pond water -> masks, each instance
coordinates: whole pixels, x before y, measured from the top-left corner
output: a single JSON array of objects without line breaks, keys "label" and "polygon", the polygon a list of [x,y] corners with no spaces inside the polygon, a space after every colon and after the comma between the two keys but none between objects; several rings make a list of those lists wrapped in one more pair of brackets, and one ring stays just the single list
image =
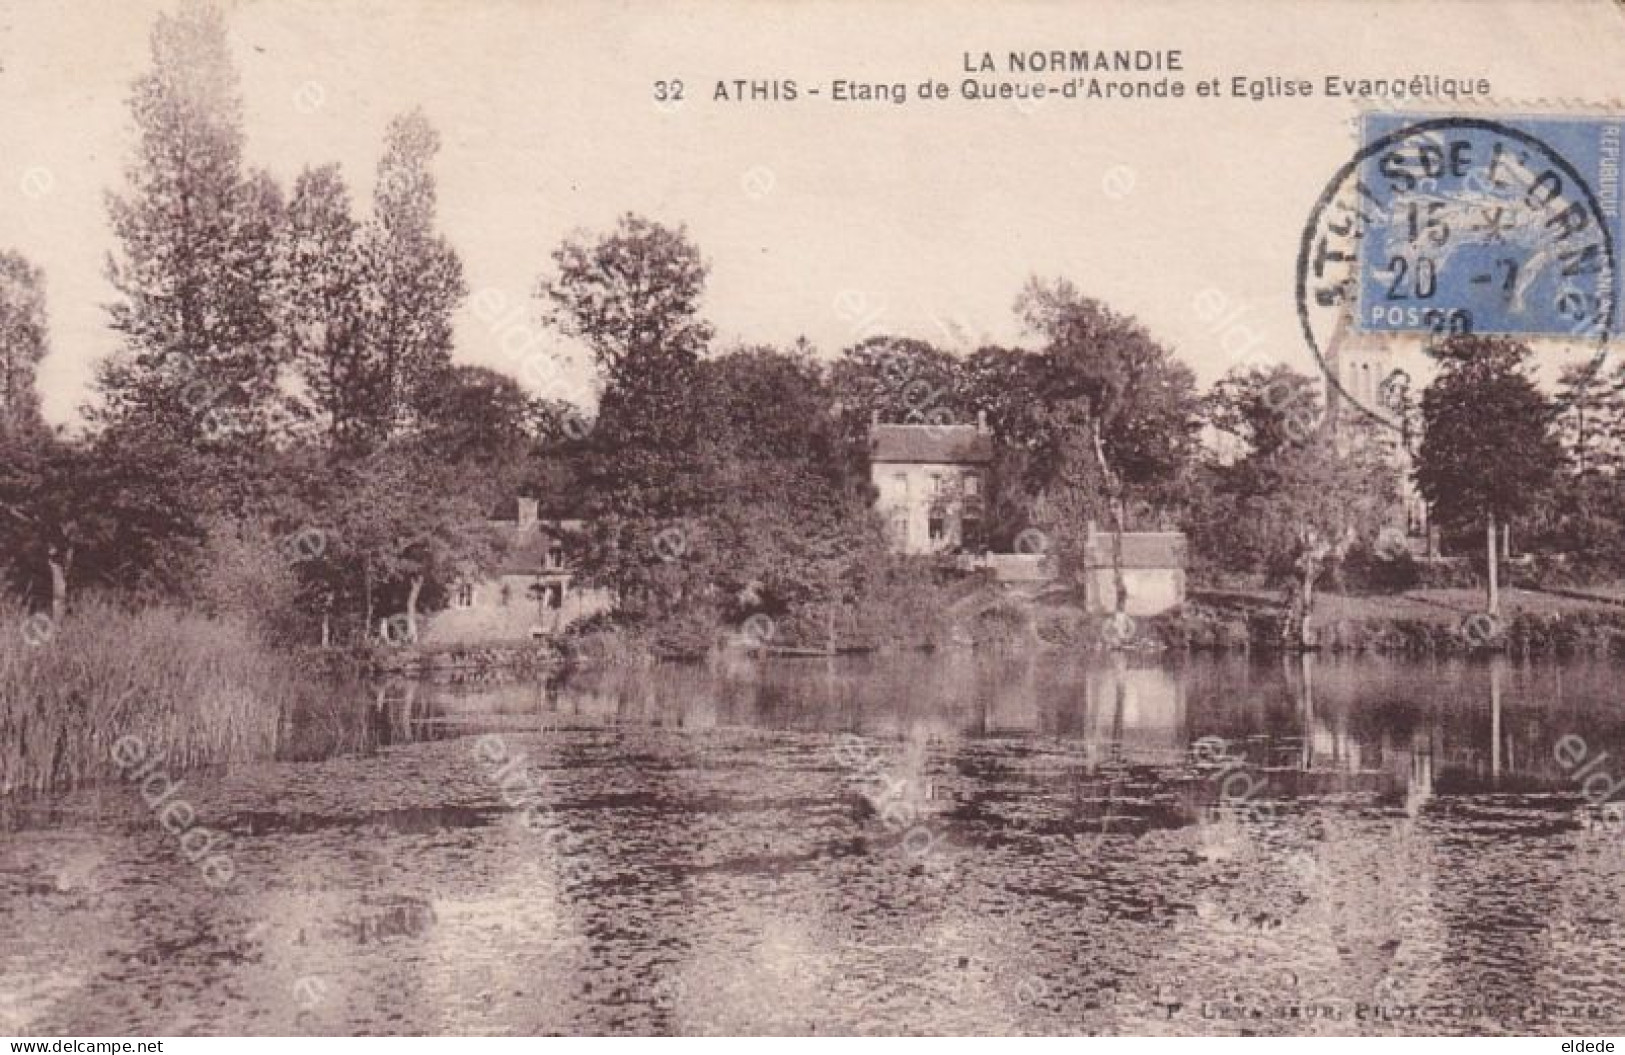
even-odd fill
[{"label": "pond water", "polygon": [[1606,797],[1625,794],[1625,717],[1618,666],[1306,659],[1005,656],[965,653],[749,662],[576,676],[564,686],[387,684],[285,721],[277,760],[170,776],[155,762],[123,782],[0,803],[0,1034],[729,1032],[734,1033],[1617,1033],[1625,1028],[1625,828]]}]

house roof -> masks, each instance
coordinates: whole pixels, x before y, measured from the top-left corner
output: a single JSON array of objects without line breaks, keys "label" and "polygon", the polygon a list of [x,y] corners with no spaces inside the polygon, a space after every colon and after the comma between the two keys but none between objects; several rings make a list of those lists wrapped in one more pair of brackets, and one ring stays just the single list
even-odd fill
[{"label": "house roof", "polygon": [[870,441],[871,461],[885,463],[913,462],[951,464],[988,464],[992,459],[992,441],[988,434],[971,425],[897,424],[878,424],[871,427]]},{"label": "house roof", "polygon": [[[1182,532],[1125,532],[1122,537],[1122,566],[1126,569],[1183,569],[1186,565],[1186,538]],[[1087,568],[1109,568],[1113,566],[1113,536],[1111,532],[1095,531],[1088,536],[1085,543],[1084,563]]]},{"label": "house roof", "polygon": [[581,521],[537,521],[525,524],[510,520],[491,520],[489,525],[500,537],[504,548],[494,572],[503,575],[531,575],[560,570],[548,568],[547,557],[550,549],[560,538],[559,529],[578,529]]}]

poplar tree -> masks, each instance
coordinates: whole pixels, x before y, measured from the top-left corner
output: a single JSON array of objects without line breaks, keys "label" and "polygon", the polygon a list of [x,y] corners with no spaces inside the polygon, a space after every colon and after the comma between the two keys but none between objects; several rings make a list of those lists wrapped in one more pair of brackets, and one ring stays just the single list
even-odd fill
[{"label": "poplar tree", "polygon": [[450,368],[453,332],[452,315],[467,292],[461,261],[446,239],[436,230],[437,186],[430,166],[441,148],[439,136],[420,109],[396,117],[388,126],[374,194],[374,214],[361,233],[362,270],[367,282],[364,297],[368,340],[373,344],[379,389],[375,400],[364,408],[373,416],[366,424],[387,433],[421,429]]},{"label": "poplar tree", "polygon": [[320,436],[329,451],[351,452],[360,449],[380,431],[378,419],[391,416],[373,409],[390,405],[388,386],[374,342],[368,339],[365,299],[366,278],[360,252],[360,224],[352,217],[349,193],[336,165],[301,172],[295,183],[276,254],[277,318],[299,383],[292,404],[301,423]]},{"label": "poplar tree", "polygon": [[108,208],[119,248],[108,261],[108,276],[119,296],[109,307],[111,326],[123,336],[121,349],[100,367],[101,417],[109,425],[139,424],[187,444],[229,443],[264,437],[274,418],[280,362],[270,304],[272,244],[281,209],[280,194],[268,174],[246,170],[243,161],[242,104],[220,11],[199,2],[186,2],[175,16],[160,15],[151,34],[151,68],[135,82],[129,102],[139,139],[122,192],[109,195]]},{"label": "poplar tree", "polygon": [[0,251],[0,436],[16,435],[36,430],[41,424],[36,378],[36,370],[47,349],[46,317],[43,274],[18,253]]}]

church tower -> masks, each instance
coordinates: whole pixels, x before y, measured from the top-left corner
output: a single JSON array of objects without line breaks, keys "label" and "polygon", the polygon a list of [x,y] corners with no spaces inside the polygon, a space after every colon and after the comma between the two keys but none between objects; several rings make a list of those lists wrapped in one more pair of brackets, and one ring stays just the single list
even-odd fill
[{"label": "church tower", "polygon": [[1400,499],[1389,526],[1403,534],[1407,546],[1418,557],[1430,554],[1427,507],[1414,481],[1414,456],[1420,440],[1420,397],[1432,371],[1420,338],[1387,334],[1363,334],[1354,330],[1345,314],[1338,322],[1325,350],[1327,426],[1341,447],[1364,433],[1373,432],[1386,451],[1395,472]]}]

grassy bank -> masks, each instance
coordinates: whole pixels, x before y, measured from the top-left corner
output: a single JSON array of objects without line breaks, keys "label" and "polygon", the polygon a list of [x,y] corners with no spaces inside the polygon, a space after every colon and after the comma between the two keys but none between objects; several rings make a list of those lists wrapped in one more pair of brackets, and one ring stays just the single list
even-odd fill
[{"label": "grassy bank", "polygon": [[165,607],[131,612],[89,602],[58,625],[9,605],[0,609],[0,794],[21,789],[44,789],[118,776],[112,746],[125,736],[139,737],[149,756],[163,750],[165,767],[173,772],[200,765],[264,757],[274,753],[281,714],[312,686],[292,658],[267,650],[244,625]]},{"label": "grassy bank", "polygon": [[[1625,656],[1625,607],[1604,600],[1515,588],[1502,591],[1502,616],[1497,624],[1472,624],[1471,619],[1484,608],[1482,591],[1440,588],[1377,596],[1320,595],[1311,621],[1315,647],[1330,652],[1374,652],[1428,655],[1494,650],[1520,655],[1552,655]],[[1147,621],[1145,632],[1161,646],[1174,648],[1274,650],[1280,647],[1280,602],[1274,595],[1246,592],[1195,592],[1187,608]]]}]

